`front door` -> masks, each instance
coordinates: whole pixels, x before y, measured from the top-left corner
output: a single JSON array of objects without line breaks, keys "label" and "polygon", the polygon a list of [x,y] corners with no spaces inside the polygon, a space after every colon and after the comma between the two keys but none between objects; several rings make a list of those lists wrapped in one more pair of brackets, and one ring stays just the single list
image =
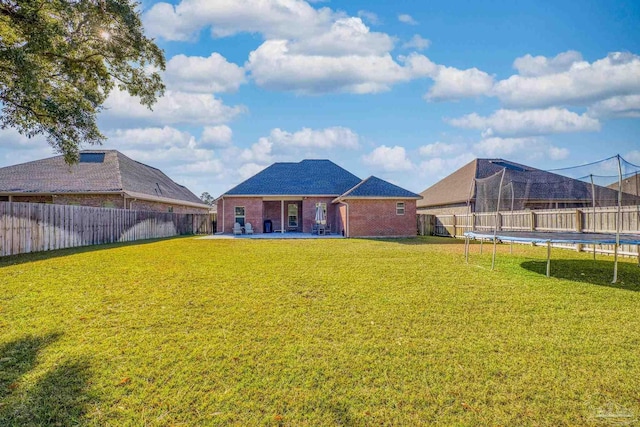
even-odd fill
[{"label": "front door", "polygon": [[298,231],[299,221],[299,207],[297,203],[289,203],[287,211],[288,212],[287,219],[287,230],[292,231]]}]

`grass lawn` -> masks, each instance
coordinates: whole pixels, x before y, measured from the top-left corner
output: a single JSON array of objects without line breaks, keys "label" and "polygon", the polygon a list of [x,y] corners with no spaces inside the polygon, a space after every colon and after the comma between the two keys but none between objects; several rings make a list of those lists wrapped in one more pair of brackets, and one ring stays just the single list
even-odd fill
[{"label": "grass lawn", "polygon": [[473,244],[470,265],[463,263],[463,242],[450,239],[424,238],[393,241],[357,240],[206,240],[179,238],[142,243],[66,250],[0,259],[0,425],[111,425],[115,426],[268,425],[308,426],[345,425],[433,425],[574,426],[637,425],[640,421],[640,270],[634,260],[621,260],[618,285],[611,285],[612,257],[599,257],[554,249],[551,280],[544,276],[546,249],[524,246],[500,247],[496,271],[490,272],[490,249],[481,256]]}]

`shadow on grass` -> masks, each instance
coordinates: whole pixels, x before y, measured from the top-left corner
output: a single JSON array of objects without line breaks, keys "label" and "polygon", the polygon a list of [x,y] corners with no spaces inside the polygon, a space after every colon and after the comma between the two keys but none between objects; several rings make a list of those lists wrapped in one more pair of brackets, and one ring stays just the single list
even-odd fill
[{"label": "shadow on grass", "polygon": [[0,348],[0,426],[55,426],[82,425],[87,406],[93,399],[87,391],[90,378],[89,362],[83,359],[64,362],[48,372],[33,385],[25,385],[20,382],[20,378],[36,367],[39,354],[45,347],[58,339],[61,334],[51,334],[41,337],[26,337],[7,344]]},{"label": "shadow on grass", "polygon": [[[551,276],[555,278],[587,283],[640,292],[640,268],[635,264],[624,262],[618,262],[618,280],[616,284],[611,283],[614,265],[613,261],[591,260],[557,260],[551,259]],[[546,261],[527,261],[520,264],[525,269],[542,275],[546,275]]]},{"label": "shadow on grass", "polygon": [[0,270],[4,267],[43,260],[51,259],[85,253],[123,247],[150,244],[161,241],[196,236],[177,236],[128,242],[103,244],[47,251],[24,254],[13,255],[0,257]]}]

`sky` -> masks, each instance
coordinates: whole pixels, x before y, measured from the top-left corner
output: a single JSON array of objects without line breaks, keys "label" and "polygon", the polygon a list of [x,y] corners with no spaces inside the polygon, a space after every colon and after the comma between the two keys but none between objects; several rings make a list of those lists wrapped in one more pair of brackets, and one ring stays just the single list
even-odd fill
[{"label": "sky", "polygon": [[[98,122],[107,139],[102,148],[119,150],[135,160],[158,168],[199,195],[205,191],[216,197],[274,162],[329,159],[363,179],[374,175],[418,193],[475,158],[502,158],[542,169],[554,169],[591,162],[619,154],[632,163],[640,164],[640,1],[512,1],[410,0],[400,1],[206,0],[146,1],[140,6],[146,33],[164,50],[168,65],[162,76],[168,90],[151,112],[126,93],[112,91]],[[56,155],[43,137],[28,139],[11,129],[0,130],[0,167]]]}]

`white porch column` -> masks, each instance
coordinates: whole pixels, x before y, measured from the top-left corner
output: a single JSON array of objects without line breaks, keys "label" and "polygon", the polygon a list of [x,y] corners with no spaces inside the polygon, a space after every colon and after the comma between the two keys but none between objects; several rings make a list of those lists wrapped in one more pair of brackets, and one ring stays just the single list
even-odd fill
[{"label": "white porch column", "polygon": [[281,233],[283,233],[285,232],[284,213],[284,200],[281,200]]}]

